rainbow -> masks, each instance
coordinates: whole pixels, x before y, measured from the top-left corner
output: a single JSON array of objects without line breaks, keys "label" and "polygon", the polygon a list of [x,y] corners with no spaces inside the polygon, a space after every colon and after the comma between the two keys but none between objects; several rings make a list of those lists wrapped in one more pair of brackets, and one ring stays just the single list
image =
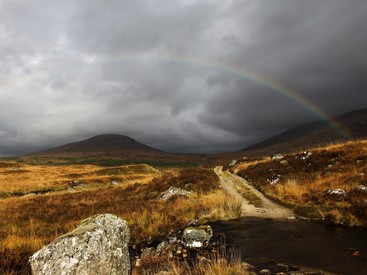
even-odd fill
[{"label": "rainbow", "polygon": [[334,120],[330,114],[323,110],[315,103],[300,94],[296,91],[281,84],[275,81],[245,69],[236,67],[223,63],[215,61],[211,61],[199,58],[193,57],[152,53],[127,53],[125,54],[116,54],[105,57],[97,57],[93,59],[92,63],[99,62],[144,61],[159,61],[180,63],[196,67],[200,67],[213,70],[231,75],[237,76],[254,82],[259,85],[268,89],[289,99],[298,105],[312,113],[321,119],[326,121],[334,128],[345,138],[350,138],[350,133]]}]

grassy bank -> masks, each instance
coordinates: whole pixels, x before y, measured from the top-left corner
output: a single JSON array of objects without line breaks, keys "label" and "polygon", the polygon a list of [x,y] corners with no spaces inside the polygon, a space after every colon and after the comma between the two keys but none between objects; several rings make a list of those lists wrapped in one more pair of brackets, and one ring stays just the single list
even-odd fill
[{"label": "grassy bank", "polygon": [[[307,156],[303,153],[288,155],[281,159],[241,164],[235,168],[238,174],[252,183],[268,196],[294,209],[297,214],[312,218],[323,218],[328,222],[349,226],[367,226],[367,193],[357,188],[361,185],[367,186],[367,141],[355,141],[342,144],[338,144],[315,149]],[[327,192],[333,189],[341,189],[345,191],[345,195],[334,195]]]}]

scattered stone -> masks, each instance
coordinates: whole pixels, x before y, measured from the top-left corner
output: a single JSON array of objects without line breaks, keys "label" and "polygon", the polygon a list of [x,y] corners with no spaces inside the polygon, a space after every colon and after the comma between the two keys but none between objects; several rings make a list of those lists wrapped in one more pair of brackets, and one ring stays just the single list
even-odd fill
[{"label": "scattered stone", "polygon": [[345,197],[346,195],[346,194],[345,190],[337,188],[338,189],[329,189],[327,192],[328,195],[335,197]]},{"label": "scattered stone", "polygon": [[60,237],[31,256],[29,260],[33,274],[107,274],[130,274],[130,261],[128,247],[130,236],[129,228],[126,222],[111,214],[101,214],[89,218],[85,220],[74,230]]},{"label": "scattered stone", "polygon": [[279,163],[284,166],[288,166],[289,164],[290,163],[286,160],[283,160]]},{"label": "scattered stone", "polygon": [[355,189],[360,192],[367,193],[367,187],[366,186],[361,184],[362,185],[360,185]]},{"label": "scattered stone", "polygon": [[229,165],[230,167],[234,166],[237,162],[237,160],[232,160],[230,164]]},{"label": "scattered stone", "polygon": [[173,197],[182,197],[189,198],[191,192],[178,188],[172,186],[166,191],[161,193],[160,198],[163,200],[168,200],[172,198]]},{"label": "scattered stone", "polygon": [[274,174],[270,179],[267,179],[268,182],[272,185],[278,183],[280,181],[281,175]]},{"label": "scattered stone", "polygon": [[118,185],[120,183],[116,180],[114,180],[110,183],[113,185]]},{"label": "scattered stone", "polygon": [[296,220],[296,217],[292,216],[288,216],[287,219],[288,220]]},{"label": "scattered stone", "polygon": [[312,153],[308,151],[304,151],[299,158],[302,160],[305,160],[309,158],[312,154]]},{"label": "scattered stone", "polygon": [[243,159],[244,160],[248,160],[248,157],[244,156]]},{"label": "scattered stone", "polygon": [[284,158],[285,157],[281,154],[272,154],[271,156],[271,160],[279,160]]},{"label": "scattered stone", "polygon": [[326,167],[328,168],[332,168],[333,166],[334,165],[330,164]]},{"label": "scattered stone", "polygon": [[202,225],[204,226],[194,227],[189,227],[185,228],[185,229],[182,236],[182,243],[186,248],[191,249],[199,248],[207,246],[207,245],[213,234],[212,228],[208,225]]},{"label": "scattered stone", "polygon": [[259,271],[259,274],[264,275],[271,275],[271,272],[267,269],[261,269],[263,270]]}]

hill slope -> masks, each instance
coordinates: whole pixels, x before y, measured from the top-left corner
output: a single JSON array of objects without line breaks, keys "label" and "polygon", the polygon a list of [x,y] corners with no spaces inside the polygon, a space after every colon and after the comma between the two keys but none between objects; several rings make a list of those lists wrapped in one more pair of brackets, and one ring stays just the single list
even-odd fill
[{"label": "hill slope", "polygon": [[105,135],[100,135],[84,140],[77,142],[67,144],[56,148],[43,151],[32,154],[38,156],[50,155],[54,156],[59,155],[66,156],[73,156],[77,155],[84,156],[94,155],[107,156],[116,156],[136,154],[143,155],[166,155],[167,153],[138,142],[130,137],[122,135],[110,134],[103,134]]},{"label": "hill slope", "polygon": [[[342,132],[332,126],[331,122],[322,121],[306,124],[292,128],[280,134],[253,145],[239,151],[242,152],[247,152],[257,154],[278,152],[287,153],[305,149],[334,142],[367,137],[367,109],[362,109],[364,110],[352,111],[332,120],[335,123],[340,126],[343,130]],[[347,133],[349,135],[346,136],[343,132]]]}]

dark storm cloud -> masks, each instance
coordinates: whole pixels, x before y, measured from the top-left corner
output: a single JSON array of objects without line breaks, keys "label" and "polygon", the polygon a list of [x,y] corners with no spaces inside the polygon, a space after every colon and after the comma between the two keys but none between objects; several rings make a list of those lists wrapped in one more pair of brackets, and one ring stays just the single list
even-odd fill
[{"label": "dark storm cloud", "polygon": [[363,0],[344,1],[340,0],[310,1],[281,0],[271,1],[260,0],[234,1],[205,0],[199,1],[138,0],[134,1],[101,0],[52,2],[46,0],[5,0],[0,2],[0,154],[13,154],[46,148],[104,133],[118,133],[130,135],[140,141],[166,150],[192,152],[212,152],[238,149],[301,123],[319,119],[308,107],[287,97],[282,91],[275,91],[246,77],[244,72],[249,71],[261,76],[268,86],[274,81],[312,102],[331,115],[338,115],[350,110],[366,107],[367,38],[364,34],[367,23],[367,2]]}]

